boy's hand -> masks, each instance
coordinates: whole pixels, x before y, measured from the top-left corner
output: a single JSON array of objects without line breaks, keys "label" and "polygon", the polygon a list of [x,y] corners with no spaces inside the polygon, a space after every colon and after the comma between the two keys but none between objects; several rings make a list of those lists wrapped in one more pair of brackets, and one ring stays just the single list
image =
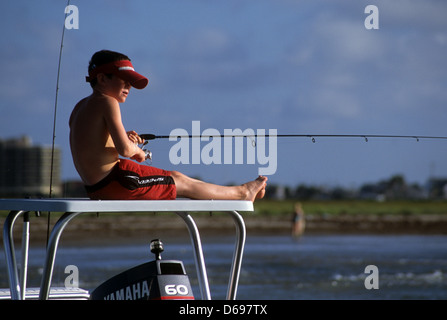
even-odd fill
[{"label": "boy's hand", "polygon": [[135,144],[135,154],[129,159],[135,160],[139,162],[141,162],[145,161],[146,156],[145,153],[142,149],[138,147],[138,144],[140,144],[144,143],[144,139],[141,138],[136,132],[132,130],[133,131],[128,131],[127,134],[130,141]]},{"label": "boy's hand", "polygon": [[136,132],[132,130],[133,131],[128,131],[127,134],[130,141],[136,144],[140,144],[144,143],[144,139],[141,138]]},{"label": "boy's hand", "polygon": [[139,162],[142,162],[146,160],[146,155],[144,151],[135,144],[135,148],[136,152],[130,159],[135,160]]}]

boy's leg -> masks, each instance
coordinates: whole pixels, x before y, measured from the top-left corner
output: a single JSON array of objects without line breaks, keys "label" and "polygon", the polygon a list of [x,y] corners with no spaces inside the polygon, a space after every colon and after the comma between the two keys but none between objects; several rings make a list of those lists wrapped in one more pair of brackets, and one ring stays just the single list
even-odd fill
[{"label": "boy's leg", "polygon": [[252,201],[264,197],[267,178],[262,176],[261,176],[254,180],[239,186],[222,186],[204,182],[196,179],[191,178],[177,171],[170,171],[176,185],[177,193],[177,197],[184,197],[201,200],[248,200]]}]

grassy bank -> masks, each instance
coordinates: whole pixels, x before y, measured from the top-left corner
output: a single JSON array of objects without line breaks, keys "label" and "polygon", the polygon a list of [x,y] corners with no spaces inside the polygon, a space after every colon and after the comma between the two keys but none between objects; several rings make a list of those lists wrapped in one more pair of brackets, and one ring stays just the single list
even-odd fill
[{"label": "grassy bank", "polygon": [[[342,200],[314,201],[280,200],[262,199],[255,202],[254,206],[256,215],[267,216],[271,216],[292,215],[295,203],[300,202],[306,214],[313,215],[338,216],[345,215],[409,215],[447,215],[447,201],[386,201],[382,202],[363,200]],[[0,217],[6,217],[9,211],[0,211]],[[62,213],[53,213],[55,217]],[[120,215],[119,213],[115,213],[114,216]],[[133,215],[128,213],[122,215]]]},{"label": "grassy bank", "polygon": [[[316,232],[325,233],[379,233],[408,234],[447,234],[447,201],[397,201],[381,202],[354,200],[344,201],[300,201],[306,214],[306,233]],[[187,231],[182,221],[173,214],[153,214],[127,213],[101,214],[97,217],[94,213],[77,216],[64,231],[64,240],[77,242],[81,239],[104,239],[108,240],[141,238],[141,234],[158,237],[161,233],[164,237],[171,236],[187,235]],[[279,234],[290,235],[291,219],[296,200],[278,201],[268,199],[255,202],[255,214],[242,212],[249,234]],[[227,215],[218,213],[194,214],[194,218],[202,234],[234,234],[234,223]],[[42,218],[36,218],[32,215],[31,229],[30,234],[33,241],[45,241],[47,226],[47,213],[42,212]],[[62,213],[52,212],[51,217],[51,226],[55,223]],[[20,218],[18,225],[14,230],[17,237],[21,236]],[[0,214],[0,222],[2,226],[7,212],[3,210]]]},{"label": "grassy bank", "polygon": [[[304,211],[310,215],[328,215],[332,216],[349,215],[409,215],[423,215],[436,214],[447,215],[447,201],[386,201],[382,202],[362,200],[341,200],[339,201],[301,201]],[[273,200],[262,200],[255,203],[255,213],[261,215],[291,215],[293,212],[294,204],[298,201],[294,200],[285,200],[281,201]]]}]

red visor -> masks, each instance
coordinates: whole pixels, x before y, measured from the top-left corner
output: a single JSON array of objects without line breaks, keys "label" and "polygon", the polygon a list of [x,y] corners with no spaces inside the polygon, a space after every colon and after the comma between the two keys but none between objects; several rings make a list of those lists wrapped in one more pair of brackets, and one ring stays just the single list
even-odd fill
[{"label": "red visor", "polygon": [[93,79],[100,73],[109,74],[113,74],[125,81],[127,81],[134,87],[138,89],[142,89],[146,87],[149,80],[145,77],[135,71],[130,61],[126,60],[120,60],[113,62],[109,63],[95,67],[89,72],[89,76],[86,77],[86,81],[89,82]]}]

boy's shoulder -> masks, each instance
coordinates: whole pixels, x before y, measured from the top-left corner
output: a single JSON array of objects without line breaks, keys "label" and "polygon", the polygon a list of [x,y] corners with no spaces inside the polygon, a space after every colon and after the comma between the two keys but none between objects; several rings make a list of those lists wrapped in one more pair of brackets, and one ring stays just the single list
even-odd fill
[{"label": "boy's shoulder", "polygon": [[93,94],[82,99],[77,103],[72,112],[69,122],[71,123],[72,119],[75,115],[84,114],[86,115],[101,114],[107,113],[116,108],[120,109],[118,101],[114,98],[106,95],[97,95]]},{"label": "boy's shoulder", "polygon": [[101,109],[106,109],[119,107],[119,105],[118,101],[114,98],[110,96],[103,94],[92,94],[92,95],[81,100],[86,106],[87,108],[100,110]]},{"label": "boy's shoulder", "polygon": [[105,94],[92,94],[91,96],[87,97],[90,103],[95,103],[114,104],[119,104],[117,100],[113,97]]}]

